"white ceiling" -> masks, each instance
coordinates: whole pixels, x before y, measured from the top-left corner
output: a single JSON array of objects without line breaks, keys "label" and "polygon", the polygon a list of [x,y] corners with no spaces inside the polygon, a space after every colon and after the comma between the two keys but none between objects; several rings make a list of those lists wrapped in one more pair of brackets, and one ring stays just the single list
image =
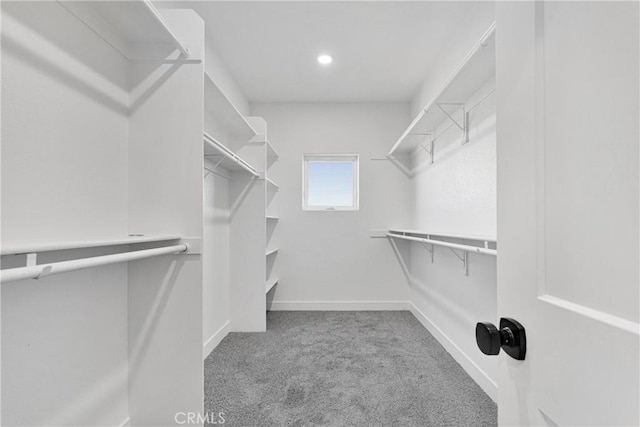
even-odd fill
[{"label": "white ceiling", "polygon": [[[178,1],[170,5],[195,9],[205,19],[207,43],[211,42],[250,102],[410,102],[427,74],[449,43],[453,42],[460,27],[481,8],[493,7],[487,2],[429,1]],[[333,65],[322,67],[316,61],[318,54],[327,52],[334,57]]]}]

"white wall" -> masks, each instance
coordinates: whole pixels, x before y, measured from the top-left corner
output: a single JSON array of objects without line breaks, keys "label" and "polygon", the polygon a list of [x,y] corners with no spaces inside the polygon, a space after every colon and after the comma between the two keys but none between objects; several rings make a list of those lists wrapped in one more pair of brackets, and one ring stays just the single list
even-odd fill
[{"label": "white wall", "polygon": [[[230,301],[229,296],[229,231],[229,178],[205,171],[204,188],[204,219],[203,254],[203,357],[207,356],[226,334],[229,324],[230,317],[229,308]],[[210,170],[216,165],[206,160],[205,164]],[[218,171],[225,172],[219,167]]]},{"label": "white wall", "polygon": [[[31,239],[83,239],[97,235],[127,235],[128,66],[123,58],[55,2],[27,3],[2,2],[2,224],[4,241]],[[2,425],[119,425],[127,416],[127,265],[113,265],[64,275],[2,285]],[[94,249],[71,255],[88,256],[104,254],[105,250]],[[3,263],[15,262],[17,257],[3,257]],[[40,258],[54,259],[61,254],[49,254]]]},{"label": "white wall", "polygon": [[[424,151],[419,151],[412,159],[414,169],[418,172],[413,180],[412,193],[415,208],[412,220],[413,228],[429,231],[435,233],[496,237],[496,137],[495,94],[491,94],[469,114],[469,143],[461,147],[461,131],[448,120],[434,133],[442,135],[434,141],[434,163],[429,165],[429,155]],[[492,80],[469,99],[480,99],[496,86]]]},{"label": "white wall", "polygon": [[[411,182],[415,208],[412,228],[432,233],[490,237],[496,237],[496,136],[495,93],[487,98],[470,113],[469,122],[470,128],[468,144],[461,145],[461,131],[446,121],[435,133],[446,132],[434,142],[435,149],[434,164],[428,165],[428,156],[423,150],[414,157],[414,166],[420,171]],[[462,262],[447,248],[435,248],[433,265],[424,247],[420,244],[398,243],[398,245],[411,245],[412,303],[418,311],[414,312],[458,361],[493,399],[497,400],[497,359],[485,356],[477,347],[475,340],[475,324],[480,321],[496,321],[497,312],[496,275],[496,257],[469,253],[469,276],[464,275]],[[490,92],[494,85],[493,80],[474,95],[468,104]]]},{"label": "white wall", "polygon": [[[280,186],[278,197],[278,241],[280,248],[278,258],[280,281],[274,292],[272,309],[354,309],[405,308],[408,297],[408,288],[401,268],[387,239],[371,239],[370,229],[384,229],[409,222],[409,179],[389,161],[370,159],[383,157],[406,125],[409,118],[409,106],[405,104],[252,104],[252,114],[263,117],[268,122],[269,138],[281,157],[270,169],[270,175]],[[304,153],[360,153],[360,211],[302,211],[302,158]]]}]

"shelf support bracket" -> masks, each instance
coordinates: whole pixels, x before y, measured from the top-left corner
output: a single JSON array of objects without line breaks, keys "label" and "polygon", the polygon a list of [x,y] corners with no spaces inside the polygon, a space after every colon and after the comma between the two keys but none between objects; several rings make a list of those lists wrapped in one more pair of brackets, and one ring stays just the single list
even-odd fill
[{"label": "shelf support bracket", "polygon": [[26,262],[25,266],[28,267],[37,265],[37,253],[26,253]]},{"label": "shelf support bracket", "polygon": [[[465,104],[449,103],[442,103],[440,104],[436,104],[439,109],[452,121],[455,126],[459,128],[462,132],[462,145],[466,144],[468,141],[468,130],[469,114],[466,110]],[[462,113],[462,123],[455,119],[442,105],[451,105],[460,106]]]},{"label": "shelf support bracket", "polygon": [[433,244],[429,245],[425,243],[422,243],[425,249],[429,254],[431,263],[433,264],[434,262],[434,246]]},{"label": "shelf support bracket", "polygon": [[468,252],[466,251],[462,251],[461,250],[462,254],[461,256],[454,248],[449,248],[454,254],[456,257],[460,259],[463,263],[463,269],[465,276],[468,276]]},{"label": "shelf support bracket", "polygon": [[427,133],[429,134],[423,134],[429,136],[429,141],[427,144],[429,148],[426,147],[425,144],[421,144],[420,147],[429,154],[430,158],[430,164],[434,164],[434,141],[431,133]]},{"label": "shelf support bracket", "polygon": [[225,159],[223,156],[215,165],[213,169],[215,170],[213,171],[217,170],[218,167]]}]

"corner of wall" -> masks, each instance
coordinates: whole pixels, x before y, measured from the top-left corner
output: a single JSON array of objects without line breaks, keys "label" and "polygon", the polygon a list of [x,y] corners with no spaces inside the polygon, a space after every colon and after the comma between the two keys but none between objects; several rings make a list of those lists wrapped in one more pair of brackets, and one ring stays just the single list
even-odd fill
[{"label": "corner of wall", "polygon": [[415,305],[411,301],[409,310],[414,316],[437,340],[462,367],[494,402],[497,402],[498,396],[498,386],[485,371],[480,368],[452,339]]}]

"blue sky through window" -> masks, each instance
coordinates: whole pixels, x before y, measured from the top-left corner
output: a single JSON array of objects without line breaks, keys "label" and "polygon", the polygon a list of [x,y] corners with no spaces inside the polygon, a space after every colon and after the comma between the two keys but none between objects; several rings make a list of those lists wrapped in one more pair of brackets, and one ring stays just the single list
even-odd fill
[{"label": "blue sky through window", "polygon": [[354,161],[315,161],[309,160],[307,167],[307,184],[308,198],[307,202],[308,206],[325,206],[348,207],[353,205],[353,185]]}]

